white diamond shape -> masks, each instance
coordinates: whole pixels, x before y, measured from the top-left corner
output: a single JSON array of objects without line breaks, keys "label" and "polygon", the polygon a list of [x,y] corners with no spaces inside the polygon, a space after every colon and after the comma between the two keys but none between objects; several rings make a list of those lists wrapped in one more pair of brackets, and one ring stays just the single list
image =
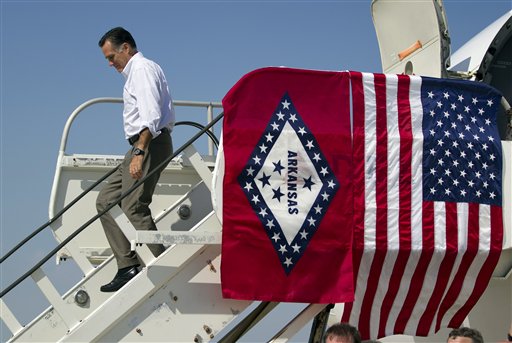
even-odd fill
[{"label": "white diamond shape", "polygon": [[[279,224],[288,243],[290,245],[298,233],[318,195],[322,187],[322,182],[311,161],[305,149],[299,139],[296,132],[287,121],[277,140],[265,160],[263,166],[255,178],[256,184],[264,199],[274,215]],[[280,174],[274,171],[274,165],[272,162],[280,161],[284,168]],[[274,198],[274,192],[271,190],[280,188],[283,195],[280,202]],[[269,180],[270,186],[265,186],[258,180],[264,176],[271,176]],[[304,179],[310,178],[313,183],[310,188],[304,187]],[[297,166],[297,173],[293,169],[295,162]],[[295,156],[288,157],[291,150],[291,155],[298,154]],[[293,188],[293,184],[296,184],[296,189]],[[296,208],[299,213],[294,213]],[[292,177],[296,178],[295,182]]]}]

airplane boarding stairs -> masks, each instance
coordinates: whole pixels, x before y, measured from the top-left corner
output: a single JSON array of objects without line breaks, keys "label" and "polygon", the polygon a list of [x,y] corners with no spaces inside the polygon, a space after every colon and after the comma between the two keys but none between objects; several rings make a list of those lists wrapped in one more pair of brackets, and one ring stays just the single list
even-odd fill
[{"label": "airplane boarding stairs", "polygon": [[[254,340],[264,326],[265,341],[286,341],[295,335],[325,308],[326,304],[299,304],[283,309],[283,304],[222,299],[220,281],[221,225],[216,215],[212,200],[213,184],[215,184],[213,148],[216,139],[210,133],[209,155],[201,156],[195,148],[192,139],[182,147],[161,175],[151,207],[158,228],[157,232],[137,232],[117,206],[113,206],[110,211],[138,253],[145,266],[139,274],[120,290],[114,293],[102,293],[99,286],[110,281],[117,269],[98,220],[95,205],[98,188],[93,185],[122,160],[121,156],[87,155],[66,155],[65,150],[69,129],[75,117],[84,109],[94,104],[109,102],[119,103],[122,99],[100,98],[85,103],[72,114],[64,130],[50,204],[50,217],[54,218],[57,209],[64,208],[65,212],[49,222],[56,240],[62,244],[49,254],[48,258],[57,255],[57,261],[72,259],[85,276],[62,296],[41,268],[43,261],[25,274],[33,279],[51,305],[28,324],[21,325],[2,297],[14,287],[3,290],[0,302],[2,320],[13,334],[10,341],[55,342],[113,342],[120,341],[157,342],[202,342],[211,341],[226,342]],[[504,187],[506,215],[505,222],[506,229],[504,248],[493,282],[502,282],[500,289],[511,285],[512,237],[511,197],[512,193],[512,142],[504,141],[505,170]],[[176,105],[193,106],[206,108],[210,125],[222,116],[213,119],[213,109],[222,107],[217,103],[176,102]],[[160,256],[155,259],[145,244],[162,242],[169,248]],[[492,307],[501,302],[491,295],[484,296],[484,302],[476,306]],[[477,320],[495,321],[495,317]],[[326,325],[325,321],[318,324],[320,328]],[[194,138],[200,137],[201,131]]]},{"label": "airplane boarding stairs", "polygon": [[[56,254],[58,263],[71,258],[85,276],[62,296],[41,267],[44,259],[22,277],[31,277],[51,305],[27,325],[21,324],[2,297],[13,289],[13,284],[2,291],[1,306],[1,318],[13,335],[9,341],[55,342],[136,341],[202,342],[213,340],[222,329],[241,313],[252,319],[235,325],[227,333],[225,340],[232,341],[261,315],[275,308],[277,304],[222,299],[220,284],[220,257],[221,225],[213,210],[211,198],[214,159],[212,155],[216,137],[209,133],[209,155],[202,157],[192,145],[194,139],[199,137],[205,128],[190,122],[186,123],[202,130],[177,151],[176,155],[162,173],[151,206],[159,232],[137,232],[117,205],[109,210],[133,245],[145,266],[139,274],[120,290],[114,293],[103,293],[99,291],[100,286],[110,281],[118,268],[100,226],[95,207],[95,199],[101,186],[95,187],[95,181],[102,179],[122,161],[122,156],[64,154],[71,125],[78,114],[90,106],[102,103],[122,103],[122,99],[100,98],[91,100],[78,107],[71,115],[64,129],[50,203],[50,224],[55,238],[61,244],[47,256],[46,260]],[[213,110],[222,106],[218,103],[178,102],[174,105],[206,108],[208,121],[212,126]],[[156,259],[144,243],[161,242],[169,248]],[[308,314],[308,321],[326,305],[312,305],[298,311],[299,319]],[[2,262],[14,251],[24,244],[20,244],[1,258]],[[30,238],[49,225],[42,225]]]}]

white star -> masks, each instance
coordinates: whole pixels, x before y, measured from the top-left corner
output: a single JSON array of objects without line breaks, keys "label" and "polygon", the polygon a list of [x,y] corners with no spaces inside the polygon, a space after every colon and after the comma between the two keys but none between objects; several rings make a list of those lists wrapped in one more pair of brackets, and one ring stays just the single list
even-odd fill
[{"label": "white star", "polygon": [[463,117],[460,113],[458,115],[457,113],[457,118],[460,122],[463,118]]},{"label": "white star", "polygon": [[464,137],[465,137],[463,133],[462,132],[458,134],[458,135],[460,139],[464,139]]},{"label": "white star", "polygon": [[495,196],[494,192],[491,192],[489,195],[491,199],[494,199],[496,195]]},{"label": "white star", "polygon": [[468,113],[470,112],[470,108],[467,106],[465,106],[464,110],[467,114]]},{"label": "white star", "polygon": [[477,117],[471,117],[471,122],[474,123],[477,121],[476,118]]},{"label": "white star", "polygon": [[476,193],[477,198],[478,197],[481,197],[481,192],[478,190]]},{"label": "white star", "polygon": [[446,195],[450,195],[451,193],[450,189],[446,188],[448,189],[445,189],[445,193]]},{"label": "white star", "polygon": [[256,156],[252,158],[252,159],[256,162],[254,163],[259,165],[261,161],[261,159],[257,156]]},{"label": "white star", "polygon": [[278,124],[274,122],[274,123],[271,124],[273,130],[279,130],[279,126]]},{"label": "white star", "polygon": [[300,232],[301,238],[302,239],[307,239],[307,237],[308,233],[304,230]]},{"label": "white star", "polygon": [[284,264],[288,267],[292,264],[293,264],[291,260],[291,258],[286,258]]},{"label": "white star", "polygon": [[460,173],[461,176],[464,177],[465,177],[467,173],[466,174],[465,170],[461,170]]},{"label": "white star", "polygon": [[321,195],[324,201],[327,201],[329,197],[329,193],[328,195],[324,190],[324,194],[323,192]]},{"label": "white star", "polygon": [[271,220],[267,220],[267,222],[266,226],[270,229],[272,229],[273,226],[274,228],[275,224],[273,223],[273,219]]},{"label": "white star", "polygon": [[302,135],[306,134],[305,128],[301,127],[300,126],[298,133]]},{"label": "white star", "polygon": [[467,146],[470,150],[471,149],[473,148],[473,144],[470,142],[468,142]]},{"label": "white star", "polygon": [[436,171],[434,168],[431,168],[430,170],[430,174],[433,175],[435,175]]},{"label": "white star", "polygon": [[492,181],[493,180],[497,177],[493,174],[495,173],[490,173],[489,177]]},{"label": "white star", "polygon": [[487,100],[487,104],[489,107],[493,105],[493,100],[491,99],[489,100]]},{"label": "white star", "polygon": [[488,182],[486,181],[483,182],[483,187],[486,188],[488,188]]},{"label": "white star", "polygon": [[456,109],[456,105],[454,102],[451,106],[451,109],[454,110]]},{"label": "white star", "polygon": [[267,211],[266,208],[261,208],[259,214],[260,216],[265,217],[267,215]]},{"label": "white star", "polygon": [[450,116],[448,111],[446,111],[445,110],[444,115],[445,118],[449,118],[449,116]]},{"label": "white star", "polygon": [[434,110],[430,110],[430,113],[429,113],[431,117],[434,117],[435,113]]},{"label": "white star", "polygon": [[247,182],[246,183],[246,184],[244,188],[245,189],[248,191],[252,190],[253,189],[251,184]]},{"label": "white star", "polygon": [[431,194],[435,194],[436,191],[435,188],[430,188],[430,192]]},{"label": "white star", "polygon": [[282,104],[284,109],[289,109],[289,107],[290,103],[285,99],[284,103],[283,101]]},{"label": "white star", "polygon": [[485,124],[488,125],[492,124],[491,123],[490,119],[486,118],[485,120]]},{"label": "white star", "polygon": [[284,114],[281,112],[280,112],[276,114],[278,116],[278,120],[284,120]]},{"label": "white star", "polygon": [[481,177],[481,173],[477,171],[475,174],[476,177],[479,178]]},{"label": "white star", "polygon": [[313,161],[314,159],[317,163],[320,159],[321,161],[320,155],[319,153],[314,153]]},{"label": "white star", "polygon": [[273,136],[269,133],[265,136],[267,141],[268,142],[272,142],[273,138]]},{"label": "white star", "polygon": [[478,102],[477,98],[472,98],[472,103],[474,104],[478,103]]},{"label": "white star", "polygon": [[306,146],[308,149],[312,149],[314,147],[313,142],[314,141],[309,141],[309,139],[306,145]]},{"label": "white star", "polygon": [[473,187],[474,186],[474,182],[471,180],[468,181],[468,186],[471,187]]},{"label": "white star", "polygon": [[495,157],[496,158],[494,154],[492,154],[488,157],[492,160],[490,161],[494,161]]},{"label": "white star", "polygon": [[444,92],[443,95],[444,98],[447,99],[449,98],[449,96],[448,92]]},{"label": "white star", "polygon": [[466,157],[466,153],[463,151],[461,151],[461,157],[464,158]]},{"label": "white star", "polygon": [[254,202],[256,204],[260,201],[258,195],[253,195],[252,202]]},{"label": "white star", "polygon": [[246,170],[248,175],[249,176],[253,176],[253,174],[255,170],[251,168],[253,167],[252,166],[250,167]]},{"label": "white star", "polygon": [[444,183],[443,179],[439,178],[441,179],[438,179],[438,184],[442,185]]},{"label": "white star", "polygon": [[460,96],[459,94],[458,99],[461,103],[464,99],[465,98],[461,95]]},{"label": "white star", "polygon": [[272,239],[273,240],[276,242],[280,239],[280,234],[276,232],[273,236]]},{"label": "white star", "polygon": [[467,192],[465,190],[461,189],[460,192],[461,195],[464,196],[465,196]]},{"label": "white star", "polygon": [[283,255],[286,251],[287,253],[286,245],[280,245],[279,253],[280,251]]},{"label": "white star", "polygon": [[260,147],[259,145],[260,151],[262,153],[266,153],[267,147],[267,145],[266,147],[263,143]]},{"label": "white star", "polygon": [[290,114],[290,116],[289,120],[293,122],[293,123],[299,119],[296,118],[296,114]]},{"label": "white star", "polygon": [[437,103],[437,107],[440,108],[442,107],[442,104],[439,100]]},{"label": "white star", "polygon": [[328,187],[330,188],[334,188],[335,186],[335,184],[333,180],[330,180],[328,183]]},{"label": "white star", "polygon": [[488,136],[488,140],[492,142],[494,142],[494,138],[492,136]]},{"label": "white star", "polygon": [[323,208],[319,206],[319,205],[318,203],[316,207],[314,207],[315,211],[316,214],[320,214],[322,209]]},{"label": "white star", "polygon": [[437,122],[437,126],[440,127],[444,126],[443,125],[441,120],[438,120]]},{"label": "white star", "polygon": [[487,170],[488,166],[487,163],[484,162],[482,165],[482,168],[485,170]]},{"label": "white star", "polygon": [[479,152],[478,151],[475,155],[476,159],[478,159],[479,160],[481,156]]},{"label": "white star", "polygon": [[478,108],[478,113],[481,115],[483,115],[485,111],[483,110],[485,109],[480,108],[479,110]]},{"label": "white star", "polygon": [[300,246],[299,246],[295,243],[292,247],[294,252],[295,252],[299,253],[300,251]]},{"label": "white star", "polygon": [[430,149],[430,155],[434,156],[436,153],[435,149],[431,148],[433,149]]},{"label": "white star", "polygon": [[431,91],[428,92],[428,97],[432,99],[434,97],[434,93]]},{"label": "white star", "polygon": [[320,172],[324,177],[327,173],[328,175],[327,167],[322,167],[321,171]]},{"label": "white star", "polygon": [[310,226],[314,226],[316,222],[316,220],[311,217],[307,219],[310,225]]}]

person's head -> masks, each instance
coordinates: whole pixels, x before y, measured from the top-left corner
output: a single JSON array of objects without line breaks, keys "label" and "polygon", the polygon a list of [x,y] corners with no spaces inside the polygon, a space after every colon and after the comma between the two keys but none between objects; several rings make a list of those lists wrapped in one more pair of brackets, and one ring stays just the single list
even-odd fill
[{"label": "person's head", "polygon": [[122,72],[128,62],[137,51],[137,47],[134,39],[128,31],[121,27],[117,27],[110,30],[102,36],[98,44],[102,51],[110,66],[113,66],[118,72]]},{"label": "person's head", "polygon": [[361,340],[359,332],[356,328],[347,323],[337,323],[328,328],[325,333],[324,338],[324,343],[361,343]]},{"label": "person's head", "polygon": [[484,343],[483,337],[479,331],[475,329],[464,327],[453,330],[449,333],[447,343]]}]

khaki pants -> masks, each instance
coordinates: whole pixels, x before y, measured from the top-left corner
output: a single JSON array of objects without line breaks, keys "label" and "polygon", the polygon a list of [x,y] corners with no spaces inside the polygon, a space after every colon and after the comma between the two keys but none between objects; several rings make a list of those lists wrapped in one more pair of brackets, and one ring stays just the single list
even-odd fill
[{"label": "khaki pants", "polygon": [[[121,201],[121,208],[136,230],[156,230],[156,226],[153,220],[149,206],[152,200],[152,196],[161,173],[164,168],[162,168]],[[101,190],[96,201],[96,205],[98,213],[102,211],[110,204],[119,199],[121,195],[133,186],[137,180],[133,179],[128,171],[133,152],[133,148],[127,152],[119,169],[108,179],[108,183]],[[129,242],[111,215],[107,211],[100,219],[108,241],[112,249],[118,265],[118,269],[140,264],[137,255],[131,250]],[[144,156],[143,167],[143,177],[146,175],[172,154],[172,143],[170,135],[162,133],[150,142],[148,150]],[[156,257],[165,250],[164,246],[159,244],[149,244],[148,246]]]}]

